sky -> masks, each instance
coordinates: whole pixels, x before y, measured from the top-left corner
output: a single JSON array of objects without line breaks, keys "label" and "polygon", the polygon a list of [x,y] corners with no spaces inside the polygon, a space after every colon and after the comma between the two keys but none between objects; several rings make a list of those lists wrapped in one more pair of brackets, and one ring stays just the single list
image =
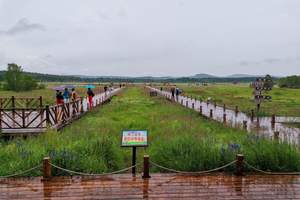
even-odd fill
[{"label": "sky", "polygon": [[25,71],[66,75],[121,76],[187,76],[202,73],[206,73],[221,76],[233,74],[250,74],[257,75],[270,74],[280,76],[300,74],[300,0],[225,0],[86,0],[0,0],[0,70],[6,69],[8,63],[15,63],[22,66]]}]

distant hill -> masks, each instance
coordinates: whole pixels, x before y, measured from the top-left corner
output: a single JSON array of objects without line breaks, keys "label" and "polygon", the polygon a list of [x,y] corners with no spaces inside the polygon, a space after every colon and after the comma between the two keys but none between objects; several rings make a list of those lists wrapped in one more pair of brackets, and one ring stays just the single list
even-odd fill
[{"label": "distant hill", "polygon": [[[24,72],[27,74],[40,81],[51,82],[141,82],[139,83],[148,82],[164,82],[184,83],[191,82],[189,83],[200,82],[250,82],[254,81],[256,76],[248,75],[247,74],[246,78],[244,74],[235,74],[228,77],[219,77],[207,74],[202,73],[187,77],[172,77],[168,76],[162,77],[154,77],[150,76],[138,77],[114,76],[95,76],[73,75],[62,75],[44,74],[40,73]],[[0,71],[0,81],[4,80],[5,71]]]},{"label": "distant hill", "polygon": [[254,75],[244,74],[233,74],[225,77],[230,78],[238,78],[253,77],[260,77],[258,75]]},{"label": "distant hill", "polygon": [[209,74],[200,73],[202,74],[197,74],[193,76],[189,76],[189,78],[195,78],[199,79],[208,78],[215,78],[217,77]]}]

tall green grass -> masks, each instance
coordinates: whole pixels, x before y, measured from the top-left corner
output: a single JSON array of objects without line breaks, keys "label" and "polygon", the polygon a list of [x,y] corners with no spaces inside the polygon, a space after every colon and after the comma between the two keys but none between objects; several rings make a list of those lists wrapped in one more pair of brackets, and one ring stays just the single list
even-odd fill
[{"label": "tall green grass", "polygon": [[[263,170],[280,171],[299,171],[300,157],[297,147],[283,143],[279,143],[256,137],[241,130],[226,127],[219,123],[202,118],[197,113],[165,100],[158,97],[151,97],[141,88],[134,87],[127,89],[121,94],[113,98],[109,104],[96,109],[70,125],[60,132],[50,131],[42,135],[25,140],[17,139],[6,142],[0,141],[0,176],[24,170],[40,163],[45,156],[50,156],[53,163],[62,167],[81,172],[94,173],[111,172],[131,165],[131,148],[120,148],[120,135],[122,130],[135,129],[147,129],[149,133],[149,148],[138,148],[138,162],[142,162],[143,154],[149,154],[151,160],[165,166],[179,170],[192,171],[197,171],[215,168],[234,160],[237,153],[245,153],[245,159],[251,164]],[[39,171],[26,174],[32,176],[42,175]],[[66,175],[60,171],[54,170],[54,175]],[[165,171],[153,167],[151,171]],[[226,170],[233,171],[233,167]]]}]

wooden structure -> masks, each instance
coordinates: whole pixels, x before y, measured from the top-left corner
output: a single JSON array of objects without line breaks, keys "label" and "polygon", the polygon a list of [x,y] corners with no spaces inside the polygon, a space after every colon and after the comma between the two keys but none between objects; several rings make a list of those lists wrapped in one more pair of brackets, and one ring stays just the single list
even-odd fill
[{"label": "wooden structure", "polygon": [[9,98],[0,98],[0,109],[5,109],[22,108],[39,108],[43,107],[43,100],[42,96],[41,96],[37,98],[33,98],[17,97],[13,96]]},{"label": "wooden structure", "polygon": [[[82,116],[88,109],[88,103],[86,98],[80,98],[74,101],[67,103],[57,105],[47,106],[49,105],[43,106],[42,97],[36,98],[18,98],[12,97],[10,98],[0,98],[0,132],[6,137],[37,134],[45,131],[49,128],[59,130]],[[107,94],[104,93],[96,94],[94,98],[93,107],[95,107],[105,103],[110,100],[111,97],[117,93],[120,89],[119,88]]]},{"label": "wooden structure", "polygon": [[226,175],[221,173],[211,175],[193,176],[188,175],[182,176],[174,174],[151,174],[151,178],[142,179],[141,175],[134,177],[130,174],[113,175],[101,177],[83,177],[79,176],[65,177],[54,177],[44,181],[42,177],[30,178],[0,179],[0,199],[20,199],[24,200],[28,199],[32,200],[39,199],[116,199],[210,199],[283,199],[300,199],[300,176],[290,175],[250,175],[242,176]]}]

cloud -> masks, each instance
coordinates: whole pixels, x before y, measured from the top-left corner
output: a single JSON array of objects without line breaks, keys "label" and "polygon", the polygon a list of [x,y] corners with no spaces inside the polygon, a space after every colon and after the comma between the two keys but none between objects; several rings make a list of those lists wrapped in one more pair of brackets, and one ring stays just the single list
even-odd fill
[{"label": "cloud", "polygon": [[292,57],[286,57],[288,58],[268,58],[258,61],[244,61],[246,60],[239,62],[240,67],[241,66],[249,66],[265,64],[281,64],[298,63],[300,61],[299,57],[290,58]]},{"label": "cloud", "polygon": [[0,35],[16,35],[24,32],[28,32],[36,30],[44,31],[45,29],[46,28],[42,25],[37,23],[30,23],[28,19],[27,18],[23,18],[18,21],[17,21],[15,25],[14,25],[10,28],[9,29],[4,31],[0,31]]}]

